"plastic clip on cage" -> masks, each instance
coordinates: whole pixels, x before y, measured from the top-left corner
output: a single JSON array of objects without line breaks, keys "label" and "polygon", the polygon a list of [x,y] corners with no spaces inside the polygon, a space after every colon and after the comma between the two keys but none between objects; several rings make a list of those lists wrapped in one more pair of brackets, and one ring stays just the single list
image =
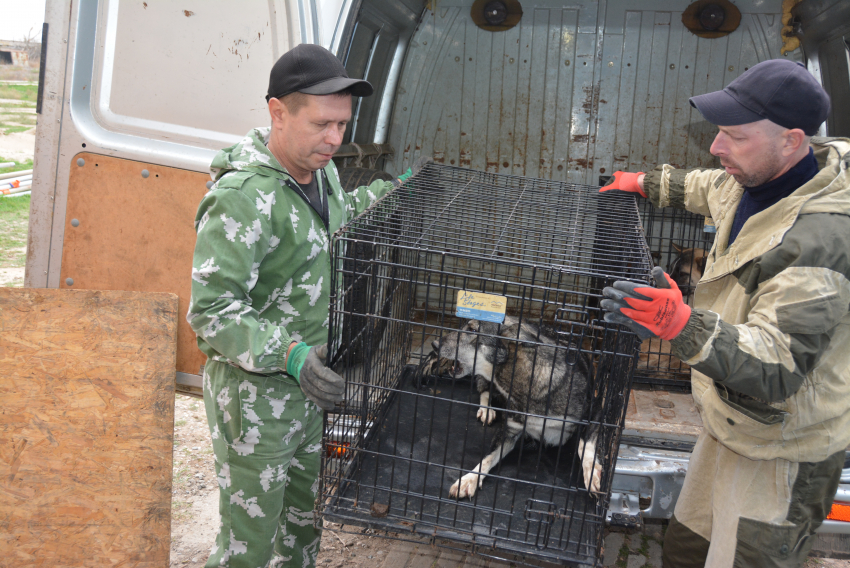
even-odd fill
[{"label": "plastic clip on cage", "polygon": [[615,465],[639,344],[635,335],[604,322],[598,306],[602,288],[620,278],[647,283],[652,264],[633,197],[615,192],[599,194],[596,187],[489,173],[431,164],[333,235],[329,362],[346,380],[346,404],[326,422],[317,519],[377,529],[402,537],[416,532],[440,540],[440,544],[465,543],[482,555],[520,554],[524,563],[536,560],[593,564],[598,558]]}]

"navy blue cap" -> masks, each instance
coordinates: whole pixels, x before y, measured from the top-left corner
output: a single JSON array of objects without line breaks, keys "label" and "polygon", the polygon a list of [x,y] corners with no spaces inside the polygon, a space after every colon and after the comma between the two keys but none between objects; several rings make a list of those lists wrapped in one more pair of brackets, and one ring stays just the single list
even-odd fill
[{"label": "navy blue cap", "polygon": [[814,135],[828,116],[830,105],[829,96],[803,64],[781,59],[763,61],[754,66],[734,80],[723,90],[692,97],[688,101],[710,122],[719,126],[730,126],[750,123],[766,119],[788,129],[800,128],[807,135]]},{"label": "navy blue cap", "polygon": [[333,53],[321,46],[310,44],[300,44],[282,55],[274,65],[271,71],[268,92],[265,100],[282,97],[295,91],[315,95],[327,95],[350,89],[352,95],[362,97],[370,96],[373,92],[372,84],[364,80],[349,78],[346,69]]}]

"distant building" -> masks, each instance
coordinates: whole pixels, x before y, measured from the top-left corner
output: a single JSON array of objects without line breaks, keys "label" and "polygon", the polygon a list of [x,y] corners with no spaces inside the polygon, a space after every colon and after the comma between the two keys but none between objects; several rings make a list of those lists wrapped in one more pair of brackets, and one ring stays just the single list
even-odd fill
[{"label": "distant building", "polygon": [[21,42],[0,40],[0,65],[28,66],[29,58],[28,52],[32,49],[33,45],[25,42]]}]

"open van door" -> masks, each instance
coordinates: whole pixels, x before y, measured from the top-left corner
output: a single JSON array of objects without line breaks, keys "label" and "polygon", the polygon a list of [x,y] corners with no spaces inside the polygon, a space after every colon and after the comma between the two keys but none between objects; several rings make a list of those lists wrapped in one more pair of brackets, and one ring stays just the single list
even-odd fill
[{"label": "open van door", "polygon": [[269,123],[265,99],[269,69],[280,55],[301,42],[330,44],[351,6],[350,0],[280,0],[241,2],[190,0],[178,4],[168,1],[85,0],[47,3],[46,53],[37,136],[25,283],[25,287],[170,292],[179,295],[179,319],[177,359],[178,390],[198,394],[204,358],[185,319],[190,293],[191,262],[195,239],[193,223],[197,205],[211,183],[208,166],[216,151],[237,142],[249,129]]}]

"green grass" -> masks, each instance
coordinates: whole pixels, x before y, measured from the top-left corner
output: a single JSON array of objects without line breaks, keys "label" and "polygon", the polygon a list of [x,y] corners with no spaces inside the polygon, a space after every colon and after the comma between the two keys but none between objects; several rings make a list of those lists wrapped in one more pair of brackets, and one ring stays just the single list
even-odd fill
[{"label": "green grass", "polygon": [[27,131],[31,129],[31,126],[7,126],[0,122],[0,132],[4,135],[10,134]]},{"label": "green grass", "polygon": [[23,101],[18,102],[4,102],[2,107],[8,110],[23,109],[35,109],[37,105],[35,102]]},{"label": "green grass", "polygon": [[24,67],[4,65],[0,67],[0,81],[27,81],[37,83],[39,78],[39,69],[37,65],[32,67]]},{"label": "green grass", "polygon": [[5,221],[27,221],[29,215],[30,195],[13,198],[8,198],[4,197],[0,198],[0,220]]},{"label": "green grass", "polygon": [[182,419],[175,421],[175,427],[181,427],[185,425],[186,424],[186,420]]},{"label": "green grass", "polygon": [[37,98],[38,85],[0,84],[0,99],[9,99],[36,102]]},{"label": "green grass", "polygon": [[38,123],[35,115],[24,113],[0,113],[0,134],[5,135],[29,130]]},{"label": "green grass", "polygon": [[32,126],[36,125],[37,120],[35,115],[31,114],[23,113],[3,113],[1,118],[5,121],[14,123],[20,125],[27,125]]},{"label": "green grass", "polygon": [[25,266],[28,222],[30,203],[30,195],[15,197],[0,197],[0,268],[20,267]]},{"label": "green grass", "polygon": [[17,162],[14,160],[4,158],[0,155],[0,163],[13,162],[16,164],[10,167],[4,168],[0,168],[0,174],[6,173],[10,173],[16,171],[22,171],[29,170],[33,168],[33,160],[28,160],[24,162]]}]

